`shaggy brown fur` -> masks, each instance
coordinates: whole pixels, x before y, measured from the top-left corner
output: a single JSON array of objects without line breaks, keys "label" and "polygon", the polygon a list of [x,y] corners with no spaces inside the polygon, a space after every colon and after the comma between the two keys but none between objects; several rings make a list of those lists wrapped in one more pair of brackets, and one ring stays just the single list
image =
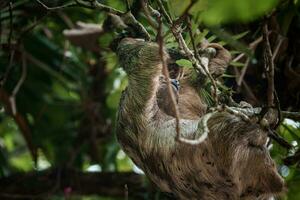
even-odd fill
[{"label": "shaggy brown fur", "polygon": [[[128,75],[129,83],[121,98],[117,124],[117,137],[123,149],[130,157],[162,191],[173,193],[178,199],[225,200],[266,200],[282,190],[284,184],[266,147],[267,135],[258,125],[244,122],[239,117],[223,112],[216,113],[208,120],[209,133],[208,138],[198,146],[193,146],[179,143],[175,141],[175,121],[168,96],[163,94],[167,93],[165,84],[161,77],[162,64],[159,54],[159,48],[157,44],[127,38],[122,41],[118,48],[118,55],[122,66]],[[200,119],[206,112],[206,106],[198,94],[198,89],[191,77],[181,80],[181,88],[177,94],[178,104],[180,111],[180,119],[181,135],[186,138],[198,138],[201,133],[201,126]],[[216,68],[218,63],[224,68],[228,64],[230,57],[222,54],[214,60],[221,58],[222,62],[214,62],[210,66],[210,70],[220,73],[225,72]],[[166,52],[164,57],[169,58]],[[164,97],[166,103],[162,104]]]}]

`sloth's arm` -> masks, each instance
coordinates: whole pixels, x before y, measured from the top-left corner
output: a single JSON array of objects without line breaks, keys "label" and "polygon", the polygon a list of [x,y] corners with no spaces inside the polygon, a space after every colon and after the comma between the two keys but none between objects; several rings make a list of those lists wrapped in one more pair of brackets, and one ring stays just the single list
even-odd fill
[{"label": "sloth's arm", "polygon": [[[161,74],[162,66],[162,62],[159,53],[159,46],[155,43],[145,42],[141,40],[129,38],[124,38],[121,42],[118,47],[117,52],[121,66],[127,73],[128,77],[129,84],[126,92],[127,98],[125,105],[132,107],[129,109],[136,109],[134,112],[138,113],[148,111],[144,109],[149,108],[154,105],[154,102],[159,85],[159,77]],[[168,54],[164,52],[164,58],[167,59],[168,58]]]}]

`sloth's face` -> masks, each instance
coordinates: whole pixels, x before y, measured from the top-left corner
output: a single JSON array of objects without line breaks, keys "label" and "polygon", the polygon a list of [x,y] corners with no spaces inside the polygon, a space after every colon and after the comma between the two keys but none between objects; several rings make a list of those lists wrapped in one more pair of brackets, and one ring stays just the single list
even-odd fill
[{"label": "sloth's face", "polygon": [[[159,88],[156,94],[156,97],[158,106],[160,109],[161,110],[168,115],[173,116],[175,116],[175,111],[173,107],[171,106],[173,102],[171,100],[168,88],[167,82],[163,76],[161,76],[159,80]],[[177,104],[178,102],[178,98],[180,86],[179,81],[175,79],[170,79],[170,81],[171,89],[175,97],[176,101]]]}]

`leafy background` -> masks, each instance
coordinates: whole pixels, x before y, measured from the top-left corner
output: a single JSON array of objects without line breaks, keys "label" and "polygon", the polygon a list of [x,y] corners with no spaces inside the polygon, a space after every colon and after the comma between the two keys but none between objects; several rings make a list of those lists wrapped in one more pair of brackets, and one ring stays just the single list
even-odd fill
[{"label": "leafy background", "polygon": [[[75,7],[56,10],[46,10],[38,1],[28,0],[0,1],[0,79],[1,83],[0,108],[0,185],[7,185],[7,179],[18,173],[22,176],[54,169],[75,169],[80,172],[89,173],[109,173],[113,176],[125,174],[142,174],[120,148],[115,139],[114,128],[116,113],[120,96],[127,83],[126,75],[118,66],[117,57],[109,47],[111,42],[121,31],[110,28],[107,13],[97,10]],[[232,62],[226,74],[222,79],[225,90],[234,90],[234,99],[247,101],[256,106],[262,106],[265,101],[266,82],[263,72],[262,44],[258,44],[254,49],[249,44],[261,36],[261,25],[265,16],[272,15],[271,27],[273,32],[283,40],[276,59],[276,87],[282,110],[299,111],[300,59],[297,53],[300,48],[299,29],[300,31],[299,0],[198,0],[188,13],[192,16],[192,28],[197,44],[205,37],[210,42],[217,42],[229,49],[234,57],[244,53],[250,62],[245,58]],[[285,157],[294,155],[298,150],[300,139],[300,123],[291,119],[284,119],[276,131],[295,147],[288,151],[273,141],[271,149],[272,157],[277,161],[279,171],[286,180],[288,191],[280,199],[300,200],[300,180],[299,159],[291,164],[284,163]],[[108,194],[80,193],[68,185],[49,190],[45,196],[19,196],[23,198],[72,199],[127,199],[127,186],[121,187],[125,194]],[[73,39],[63,34],[64,30],[77,28],[79,22],[98,24],[99,32],[95,37]],[[129,198],[136,198],[134,194],[140,193],[139,199],[166,199],[144,177],[140,183],[145,190],[135,189],[128,185]],[[172,18],[180,17],[192,0],[170,0],[164,2]],[[138,1],[129,1],[134,15],[143,23],[154,40],[156,31],[149,25]],[[100,3],[125,11],[127,2],[120,0],[104,0]],[[8,97],[13,97],[13,92],[24,73],[25,78],[15,96],[17,114],[13,115],[12,104]],[[168,47],[177,47],[175,40],[165,25],[165,42]],[[43,2],[50,7],[64,5],[69,2],[44,0]],[[14,194],[18,193],[16,189],[19,183],[16,179],[12,179],[10,191]],[[7,195],[7,191],[0,189],[0,196],[13,198],[17,196]],[[241,73],[245,73],[243,80],[239,85],[238,80]],[[191,46],[189,36],[184,34],[186,42]],[[178,61],[183,65],[190,65],[184,61]],[[28,188],[41,186],[28,184]],[[151,1],[155,8],[157,1]],[[102,184],[94,186],[101,188]]]}]

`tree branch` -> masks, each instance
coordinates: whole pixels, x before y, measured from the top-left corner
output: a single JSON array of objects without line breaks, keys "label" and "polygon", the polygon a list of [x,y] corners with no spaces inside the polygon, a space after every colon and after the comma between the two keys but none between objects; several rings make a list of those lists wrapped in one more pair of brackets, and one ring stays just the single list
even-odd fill
[{"label": "tree branch", "polygon": [[[4,85],[6,82],[9,74],[12,68],[13,64],[13,62],[15,50],[12,49],[12,43],[13,25],[13,13],[12,2],[10,2],[9,5],[9,18],[10,16],[9,24],[10,22],[9,34],[7,44],[8,42],[9,59],[9,64],[6,70],[2,80],[0,80],[0,87],[4,86]],[[1,27],[1,22],[0,25]],[[0,32],[1,34],[1,29]]]},{"label": "tree branch", "polygon": [[12,107],[9,95],[8,94],[4,89],[0,87],[0,102],[2,102],[4,106],[5,110],[8,114],[12,116],[15,122],[18,126],[26,142],[28,148],[31,154],[33,160],[36,164],[37,154],[37,150],[35,146],[33,145],[32,141],[32,137],[30,128],[27,120],[23,115],[18,112],[17,112],[14,114],[13,115]]},{"label": "tree branch", "polygon": [[152,18],[151,16],[160,17],[160,13],[155,10],[149,5],[148,1],[144,0],[141,1],[142,5],[143,13],[144,13],[150,26],[151,26],[155,29],[157,30],[158,29],[158,25],[156,23]]},{"label": "tree branch", "polygon": [[[175,111],[175,121],[176,135],[175,140],[179,142],[191,145],[197,145],[201,143],[207,138],[209,130],[207,126],[207,122],[210,117],[211,117],[212,113],[209,113],[202,117],[203,132],[199,138],[195,139],[186,139],[181,137],[180,132],[180,116],[179,111],[172,88],[170,82],[169,72],[167,66],[165,58],[163,56],[163,47],[164,41],[163,43],[162,24],[162,20],[160,15],[158,18],[159,25],[158,32],[158,36],[157,36],[160,52],[160,54],[161,60],[163,64],[163,68],[162,72],[165,77],[167,82],[168,92],[171,99],[172,105]],[[171,19],[167,13],[161,1],[159,1],[161,11],[162,11],[164,16],[167,17],[168,22],[169,22],[173,23]],[[194,44],[194,51],[198,57],[196,58],[200,58],[199,54],[198,54]],[[185,45],[185,42],[181,36],[182,40]],[[212,81],[214,81],[213,78]],[[208,66],[208,61],[207,64]]]},{"label": "tree branch", "polygon": [[13,10],[12,6],[13,6],[12,2],[9,2],[9,15],[10,19],[9,24],[10,22],[10,27],[8,39],[9,50],[11,51],[11,43],[13,31]]},{"label": "tree branch", "polygon": [[79,6],[91,9],[99,10],[115,15],[120,16],[125,23],[125,24],[130,25],[131,25],[135,32],[139,33],[141,38],[143,38],[148,41],[151,39],[149,34],[145,28],[141,23],[137,21],[130,11],[126,12],[121,11],[112,7],[105,5],[101,3],[96,0],[74,0],[74,2],[60,6],[54,7],[50,7],[46,5],[40,0],[36,0],[39,4],[43,6],[46,10],[53,11],[58,10],[69,7]]},{"label": "tree branch", "polygon": [[299,163],[300,159],[300,150],[298,150],[294,155],[286,157],[284,160],[284,163],[287,165],[293,165],[297,163]]},{"label": "tree branch", "polygon": [[86,0],[74,0],[78,3],[76,4],[83,6],[87,8],[98,9],[109,13],[114,14],[119,16],[124,14],[124,12],[111,7],[98,2],[97,0],[88,1]]},{"label": "tree branch", "polygon": [[158,38],[159,49],[160,57],[163,64],[163,68],[162,72],[165,77],[167,84],[168,93],[171,99],[172,105],[173,108],[175,112],[176,136],[175,140],[180,140],[180,124],[179,126],[180,121],[179,110],[176,102],[175,97],[170,81],[169,73],[166,61],[166,58],[164,58],[163,46],[164,42],[163,40],[162,25],[162,20],[160,15],[158,18],[159,25],[158,30],[157,40]]},{"label": "tree branch", "polygon": [[13,116],[14,115],[16,115],[17,111],[15,100],[15,98],[20,88],[24,82],[26,78],[27,74],[27,61],[24,53],[22,53],[22,73],[20,78],[18,82],[17,83],[17,84],[13,90],[13,91],[9,99],[10,101],[11,108]]},{"label": "tree branch", "polygon": [[58,10],[63,9],[69,7],[73,7],[77,5],[77,4],[76,2],[72,2],[61,6],[51,7],[49,7],[40,0],[36,0],[41,6],[45,8],[45,9],[50,11],[50,10],[54,11],[52,10]]},{"label": "tree branch", "polygon": [[293,146],[290,144],[283,138],[277,133],[275,131],[269,130],[268,131],[268,136],[275,141],[280,145],[285,148],[287,149],[291,149]]},{"label": "tree branch", "polygon": [[173,22],[171,18],[167,12],[161,0],[158,0],[157,2],[160,9],[164,17],[165,17],[168,24],[171,25],[173,24]]},{"label": "tree branch", "polygon": [[187,21],[189,33],[195,56],[196,56],[197,60],[201,62],[202,60],[202,65],[206,75],[212,83],[213,89],[212,95],[216,106],[219,105],[218,92],[217,86],[215,81],[211,74],[210,73],[208,69],[209,59],[209,55],[206,57],[201,57],[197,48],[195,42],[194,36],[192,32],[192,27],[191,22],[189,17],[188,16]]},{"label": "tree branch", "polygon": [[296,112],[282,111],[281,113],[283,118],[288,118],[293,120],[300,121],[300,112]]},{"label": "tree branch", "polygon": [[[129,199],[141,199],[147,190],[144,185],[144,176],[129,172],[128,173],[108,172],[82,172],[69,169],[59,170],[61,169],[50,169],[52,170],[39,171],[35,171],[27,173],[21,173],[12,175],[8,177],[0,178],[0,198],[23,199],[42,199],[48,196],[60,194],[67,190],[68,188],[70,195],[96,195],[116,197],[124,197],[124,194],[128,192]],[[127,184],[128,191],[124,188]]]},{"label": "tree branch", "polygon": [[[158,5],[164,17],[166,18],[167,22],[170,26],[171,31],[176,40],[179,45],[179,48],[184,51],[185,55],[192,63],[194,68],[198,74],[204,77],[208,77],[212,84],[214,89],[214,94],[213,94],[215,101],[216,105],[218,105],[218,99],[216,90],[216,86],[215,82],[210,73],[208,68],[208,64],[209,60],[206,56],[199,57],[201,56],[198,54],[196,49],[194,49],[194,52],[190,50],[184,39],[182,35],[182,31],[181,24],[181,20],[187,18],[182,16],[180,21],[173,21],[169,15],[168,14],[161,0],[158,0]],[[195,2],[196,1],[192,1],[184,13],[186,16],[188,12],[188,11],[192,6]]]}]

